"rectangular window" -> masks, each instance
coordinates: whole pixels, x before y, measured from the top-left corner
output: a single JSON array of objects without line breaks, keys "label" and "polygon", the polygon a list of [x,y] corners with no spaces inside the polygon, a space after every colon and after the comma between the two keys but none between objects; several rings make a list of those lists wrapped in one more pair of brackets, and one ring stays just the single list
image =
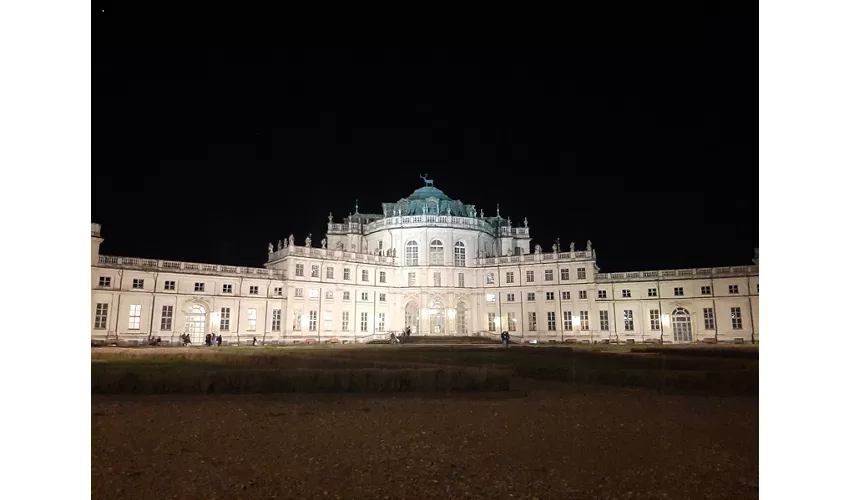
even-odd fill
[{"label": "rectangular window", "polygon": [[586,300],[587,298],[587,292],[586,290],[583,290],[579,291],[579,299],[582,300]]},{"label": "rectangular window", "polygon": [[589,330],[589,315],[588,311],[581,311],[579,312],[580,322],[580,326],[581,330],[585,331]]},{"label": "rectangular window", "polygon": [[684,296],[684,292],[683,287],[675,287],[674,290],[674,296]]},{"label": "rectangular window", "polygon": [[172,329],[173,313],[173,305],[162,305],[161,323],[160,330],[166,331],[170,331]]},{"label": "rectangular window", "polygon": [[563,311],[563,329],[566,331],[573,330],[572,321],[572,316],[571,311]]},{"label": "rectangular window", "polygon": [[494,284],[494,273],[492,272],[488,272],[487,275],[486,280],[487,284]]},{"label": "rectangular window", "polygon": [[318,288],[312,288],[309,290],[309,294],[310,298],[315,298],[313,299],[319,298],[320,293]]},{"label": "rectangular window", "polygon": [[739,290],[738,285],[729,285],[729,294],[738,294],[739,292]]},{"label": "rectangular window", "polygon": [[735,330],[739,330],[743,328],[742,323],[742,318],[741,311],[740,307],[732,307],[731,312],[732,328]]},{"label": "rectangular window", "polygon": [[368,282],[369,280],[369,274],[368,270],[362,270],[361,273],[361,281],[364,282]]},{"label": "rectangular window", "polygon": [[94,329],[102,330],[107,329],[108,307],[108,303],[96,303],[96,309]]},{"label": "rectangular window", "polygon": [[304,265],[302,264],[296,264],[295,267],[295,275],[298,277],[303,277],[304,275]]},{"label": "rectangular window", "polygon": [[344,268],[343,273],[343,279],[346,280],[350,280],[350,269],[348,268]]},{"label": "rectangular window", "polygon": [[623,289],[622,292],[622,297],[625,298],[630,298],[631,296],[631,291],[628,289]]},{"label": "rectangular window", "polygon": [[458,276],[458,287],[463,287],[465,286],[464,279],[464,273],[459,273]]},{"label": "rectangular window", "polygon": [[368,292],[361,292],[361,300],[364,301],[368,301]]},{"label": "rectangular window", "polygon": [[325,311],[324,314],[324,327],[325,331],[331,331],[332,329],[333,312],[331,311]]},{"label": "rectangular window", "polygon": [[548,311],[547,314],[547,329],[550,331],[555,331],[556,329],[556,313],[553,311]]},{"label": "rectangular window", "polygon": [[259,287],[257,286],[249,286],[249,294],[252,295],[258,295],[259,293]]},{"label": "rectangular window", "polygon": [[274,296],[282,296],[282,287],[275,287],[274,290]]},{"label": "rectangular window", "polygon": [[141,305],[139,304],[130,305],[129,322],[128,329],[133,330],[140,330],[141,309]]},{"label": "rectangular window", "polygon": [[603,331],[608,331],[609,329],[609,317],[607,309],[606,311],[601,311],[599,312],[600,318],[600,330]]},{"label": "rectangular window", "polygon": [[384,271],[380,271],[379,276],[379,282],[382,283],[386,283],[386,272]]},{"label": "rectangular window", "polygon": [[506,272],[506,278],[505,276],[506,283],[511,284],[509,283],[514,283],[514,273],[512,272]]},{"label": "rectangular window", "polygon": [[302,322],[302,314],[301,310],[294,310],[293,313],[293,325],[292,327],[293,331],[299,331],[301,330]]},{"label": "rectangular window", "polygon": [[416,274],[415,272],[411,272],[409,273],[408,274],[408,286],[412,287],[416,285]]},{"label": "rectangular window", "polygon": [[99,278],[99,282],[98,286],[102,288],[107,288],[111,287],[111,277],[101,276]]},{"label": "rectangular window", "polygon": [[554,300],[554,296],[555,296],[554,292],[546,292],[546,300]]},{"label": "rectangular window", "polygon": [[257,309],[253,308],[247,309],[247,331],[256,331],[257,327]]},{"label": "rectangular window", "polygon": [[314,278],[319,278],[319,271],[320,273],[319,266],[317,265],[312,265],[311,268],[311,277]]},{"label": "rectangular window", "polygon": [[650,326],[651,330],[660,330],[660,311],[653,309],[649,311],[650,317]]},{"label": "rectangular window", "polygon": [[553,281],[554,279],[554,271],[549,269],[544,271],[544,281]]},{"label": "rectangular window", "polygon": [[657,289],[655,288],[648,288],[647,292],[647,296],[650,297],[657,297]]},{"label": "rectangular window", "polygon": [[513,293],[507,293],[506,296],[506,301],[511,302],[515,301],[515,294]]},{"label": "rectangular window", "polygon": [[536,331],[537,325],[536,316],[536,312],[528,312],[528,330],[531,331]]},{"label": "rectangular window", "polygon": [[220,330],[225,331],[229,331],[230,321],[230,308],[221,308],[220,313]]},{"label": "rectangular window", "polygon": [[344,291],[343,294],[343,300],[350,300],[350,292],[348,291]]},{"label": "rectangular window", "polygon": [[624,310],[624,329],[627,331],[633,331],[634,329],[633,314],[633,310]]},{"label": "rectangular window", "polygon": [[326,293],[326,298],[329,299],[333,299],[333,290],[327,290]]},{"label": "rectangular window", "polygon": [[223,284],[222,287],[222,293],[225,294],[230,294],[232,293],[233,285],[231,284]]},{"label": "rectangular window", "polygon": [[535,301],[535,293],[533,292],[528,292],[527,295],[527,301],[532,302],[530,301]]},{"label": "rectangular window", "polygon": [[715,330],[715,322],[713,308],[703,308],[704,318],[704,324],[706,330]]},{"label": "rectangular window", "polygon": [[386,293],[380,293],[379,296],[379,302],[386,302]]},{"label": "rectangular window", "polygon": [[313,310],[309,310],[311,311],[308,311],[308,331],[317,331],[317,311]]},{"label": "rectangular window", "polygon": [[366,312],[361,312],[360,331],[363,332],[367,332],[368,330],[368,313]]},{"label": "rectangular window", "polygon": [[704,295],[711,295],[711,286],[702,286],[701,289],[701,294]]},{"label": "rectangular window", "polygon": [[599,290],[598,289],[597,294],[598,299],[606,299],[607,297],[607,290]]},{"label": "rectangular window", "polygon": [[165,281],[164,284],[164,290],[169,291],[174,291],[176,288],[176,282],[174,281]]},{"label": "rectangular window", "polygon": [[332,267],[327,267],[326,270],[326,279],[334,279],[334,268]]},{"label": "rectangular window", "polygon": [[133,279],[132,284],[132,288],[135,289],[143,289],[144,287],[144,279]]},{"label": "rectangular window", "polygon": [[534,271],[532,270],[527,270],[526,273],[526,281],[527,283],[531,283],[534,282]]},{"label": "rectangular window", "polygon": [[586,278],[586,269],[584,268],[577,268],[577,279],[580,280],[585,280]]},{"label": "rectangular window", "polygon": [[496,331],[496,327],[495,314],[494,312],[489,312],[488,314],[487,312],[488,318],[488,330],[492,332]]},{"label": "rectangular window", "polygon": [[433,273],[433,282],[435,287],[440,287],[441,285],[441,273],[437,272]]},{"label": "rectangular window", "polygon": [[377,316],[378,316],[377,327],[377,331],[384,331],[385,329],[385,320],[386,314],[384,313],[378,313]]},{"label": "rectangular window", "polygon": [[273,309],[272,314],[272,320],[271,331],[281,331],[281,309]]},{"label": "rectangular window", "polygon": [[341,327],[342,331],[349,331],[349,312],[347,311],[343,311],[342,314],[342,322]]},{"label": "rectangular window", "polygon": [[560,277],[562,281],[569,281],[569,269],[561,269],[560,272]]},{"label": "rectangular window", "polygon": [[508,331],[516,331],[516,313],[514,312],[509,312],[507,313],[508,327]]},{"label": "rectangular window", "polygon": [[490,293],[486,295],[486,301],[489,302],[496,302],[496,294],[494,294]]},{"label": "rectangular window", "polygon": [[562,300],[571,300],[571,296],[569,291],[563,291],[561,292]]},{"label": "rectangular window", "polygon": [[303,296],[303,288],[295,288],[295,297],[298,298],[302,298]]}]

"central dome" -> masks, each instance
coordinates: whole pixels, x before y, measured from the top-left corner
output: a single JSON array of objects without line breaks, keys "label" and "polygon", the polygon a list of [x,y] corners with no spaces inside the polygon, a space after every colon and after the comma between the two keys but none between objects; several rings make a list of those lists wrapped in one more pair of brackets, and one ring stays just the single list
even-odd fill
[{"label": "central dome", "polygon": [[424,186],[414,191],[407,199],[411,201],[416,200],[424,200],[428,198],[436,198],[442,200],[451,201],[451,198],[446,195],[443,191],[432,186]]}]

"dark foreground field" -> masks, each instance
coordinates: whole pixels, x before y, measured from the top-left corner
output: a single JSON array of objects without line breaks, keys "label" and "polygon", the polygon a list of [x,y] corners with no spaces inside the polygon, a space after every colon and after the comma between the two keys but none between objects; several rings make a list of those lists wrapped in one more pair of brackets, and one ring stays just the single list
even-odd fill
[{"label": "dark foreground field", "polygon": [[[635,355],[640,361],[596,358],[544,350],[511,353],[463,350],[389,351],[366,349],[332,353],[339,369],[382,370],[390,360],[411,367],[449,365],[512,371],[510,387],[476,392],[399,393],[395,385],[383,394],[310,394],[306,393],[235,395],[171,394],[167,395],[101,394],[92,395],[92,498],[167,498],[242,499],[269,498],[406,498],[671,499],[758,498],[758,397],[749,389],[732,396],[726,387],[738,377],[746,387],[758,360],[694,356],[697,370],[685,370],[676,355],[662,361],[650,353]],[[193,373],[269,366],[285,360],[288,368],[314,369],[329,352],[320,350],[291,357],[247,358],[215,361],[197,350],[179,363],[165,354],[93,352],[93,380],[130,369],[142,377],[165,365],[190,377]],[[722,394],[693,385],[689,390],[667,391],[664,387],[613,387],[615,381],[664,381],[671,362],[673,372],[727,373]],[[570,374],[580,379],[590,373],[618,373],[621,369],[654,373],[646,377],[607,378],[608,384],[572,382]],[[258,352],[230,351],[233,356],[254,356]],[[296,361],[314,355],[315,361]]]}]

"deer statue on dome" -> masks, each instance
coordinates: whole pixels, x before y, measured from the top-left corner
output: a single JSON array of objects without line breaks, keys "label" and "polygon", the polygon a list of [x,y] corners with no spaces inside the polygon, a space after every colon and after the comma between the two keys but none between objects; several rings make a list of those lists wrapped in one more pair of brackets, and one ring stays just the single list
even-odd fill
[{"label": "deer statue on dome", "polygon": [[433,187],[433,182],[434,182],[431,178],[430,180],[426,177],[428,176],[427,172],[424,176],[420,174],[420,178],[425,182],[425,186],[429,187]]}]

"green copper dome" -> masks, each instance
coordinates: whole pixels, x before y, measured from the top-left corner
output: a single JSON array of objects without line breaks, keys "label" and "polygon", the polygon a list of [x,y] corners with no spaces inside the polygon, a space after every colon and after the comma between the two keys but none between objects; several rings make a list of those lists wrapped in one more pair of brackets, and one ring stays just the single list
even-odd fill
[{"label": "green copper dome", "polygon": [[440,200],[451,201],[453,200],[442,191],[432,186],[425,186],[416,190],[410,195],[406,199],[410,201],[417,200],[423,200],[429,198],[436,198]]}]

